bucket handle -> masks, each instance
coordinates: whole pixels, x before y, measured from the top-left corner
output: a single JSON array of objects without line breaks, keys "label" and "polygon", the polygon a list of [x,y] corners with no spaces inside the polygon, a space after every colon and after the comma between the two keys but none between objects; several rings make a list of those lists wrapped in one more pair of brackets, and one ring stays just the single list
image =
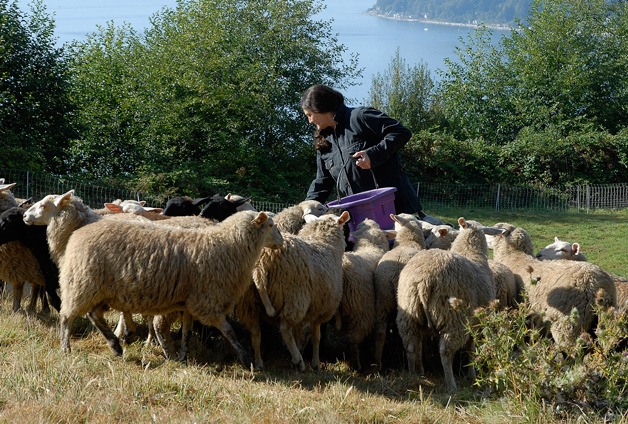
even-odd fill
[{"label": "bucket handle", "polygon": [[[342,203],[342,197],[340,194],[339,188],[340,178],[340,174],[339,172],[339,176],[336,181],[336,191],[338,202],[338,203]],[[349,178],[346,169],[346,165],[349,161],[351,158],[351,156],[348,156],[344,161],[342,165],[342,169],[348,182],[349,182]],[[369,170],[370,171],[374,181],[375,189],[379,189],[379,186],[375,177],[375,175],[371,167]]]}]

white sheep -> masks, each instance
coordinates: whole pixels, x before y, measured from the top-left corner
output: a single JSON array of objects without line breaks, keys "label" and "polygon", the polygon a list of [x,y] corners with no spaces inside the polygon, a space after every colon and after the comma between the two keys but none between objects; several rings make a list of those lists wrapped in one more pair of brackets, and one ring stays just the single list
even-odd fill
[{"label": "white sheep", "polygon": [[344,253],[342,262],[343,274],[343,284],[342,297],[336,317],[336,328],[342,334],[349,344],[352,365],[358,370],[362,369],[360,358],[359,344],[374,330],[376,306],[375,299],[374,274],[381,257],[389,250],[389,242],[384,232],[376,221],[367,218],[358,224],[355,230],[351,234],[354,240],[353,250]]},{"label": "white sheep", "polygon": [[[336,312],[342,296],[342,259],[345,248],[343,225],[349,220],[349,214],[345,211],[339,217],[331,214],[324,215],[304,225],[297,235],[284,234],[284,245],[279,249],[264,249],[253,271],[253,279],[258,290],[266,292],[279,320],[279,328],[283,339],[291,355],[292,363],[301,371],[305,370],[305,363],[297,344],[304,326],[311,326],[312,368],[318,369],[320,365],[319,349],[321,333],[320,326],[331,319]],[[260,351],[259,314],[251,313],[247,316],[245,308],[241,308],[238,318],[251,333],[251,338],[255,354],[255,367],[259,369],[264,368]]]},{"label": "white sheep", "polygon": [[[80,198],[74,195],[74,189],[60,195],[47,195],[40,201],[31,206],[24,214],[24,222],[30,225],[47,225],[46,231],[50,255],[54,262],[60,267],[70,236],[78,229],[103,219],[114,221],[123,221],[131,219],[149,223],[149,220],[138,215],[126,213],[115,213],[105,214],[97,212],[82,202]],[[127,338],[136,330],[131,314],[126,311],[122,311],[121,319],[115,331],[118,336],[124,334]],[[161,344],[166,356],[171,357],[174,347]],[[152,337],[153,333],[150,326],[150,320],[146,319],[149,324],[149,333]],[[157,335],[156,335],[159,341],[165,340]],[[207,221],[204,217],[197,219]]]},{"label": "white sheep", "polygon": [[[493,260],[489,259],[488,263],[492,273],[496,288],[496,298],[499,302],[498,309],[504,309],[508,307],[516,307],[520,299],[520,295],[523,288],[517,284],[517,280],[514,274],[508,267]],[[436,248],[445,250],[449,249],[459,233],[458,231],[448,226],[440,225],[442,226],[433,226],[431,231],[425,242],[427,248]],[[491,248],[494,236],[490,234],[484,234],[487,242],[487,247]],[[474,225],[480,228],[485,228],[485,226],[476,221],[467,220],[466,222]]]},{"label": "white sheep", "polygon": [[425,249],[425,243],[422,225],[414,215],[402,213],[397,215],[391,214],[391,218],[394,222],[394,243],[391,250],[387,251],[380,259],[374,273],[375,301],[375,317],[374,334],[375,338],[374,349],[374,360],[378,370],[382,369],[382,356],[389,326],[394,328],[397,335],[395,320],[397,308],[397,289],[400,272],[409,260],[419,251]]},{"label": "white sheep", "polygon": [[[408,365],[410,372],[424,373],[422,361],[422,337],[429,332],[437,332],[439,339],[439,351],[448,391],[455,391],[457,386],[453,374],[452,362],[455,353],[466,345],[471,355],[472,343],[466,325],[476,308],[488,305],[495,297],[495,287],[488,264],[486,239],[483,232],[490,230],[486,228],[481,229],[467,225],[464,219],[459,218],[460,232],[449,251],[438,249],[421,250],[413,256],[400,273],[398,289],[398,310],[397,321],[398,329],[408,356]],[[474,377],[474,369],[469,365],[468,372],[470,377]]]},{"label": "white sheep", "polygon": [[[151,315],[163,315],[176,311],[185,311],[205,325],[217,327],[233,347],[242,363],[247,364],[246,355],[226,318],[251,282],[251,272],[263,247],[277,247],[284,241],[272,221],[264,212],[243,211],[235,214],[217,225],[203,229],[186,229],[128,221],[115,222],[103,220],[78,229],[70,237],[60,269],[60,280],[62,304],[60,316],[62,350],[70,351],[70,330],[72,322],[77,316],[86,314],[103,335],[116,355],[122,355],[121,344],[102,316],[107,306],[120,310]],[[125,241],[130,238],[136,241],[132,244]]]},{"label": "white sheep", "polygon": [[[566,241],[563,241],[555,237],[554,242],[548,245],[544,248],[538,251],[536,257],[541,260],[553,260],[560,259],[580,261],[587,261],[587,256],[583,253],[579,243],[570,243]],[[624,277],[609,273],[613,279],[615,283],[617,294],[617,307],[621,310],[628,310],[628,279]]]},{"label": "white sheep", "polygon": [[532,310],[540,315],[550,326],[552,337],[559,346],[566,349],[571,348],[580,334],[589,331],[595,323],[595,306],[608,307],[616,305],[616,288],[610,275],[597,266],[586,262],[562,260],[550,261],[542,261],[533,257],[533,247],[531,239],[525,230],[506,223],[501,223],[496,225],[505,229],[504,234],[496,236],[493,241],[494,259],[509,267],[514,273],[520,285],[524,286]]}]

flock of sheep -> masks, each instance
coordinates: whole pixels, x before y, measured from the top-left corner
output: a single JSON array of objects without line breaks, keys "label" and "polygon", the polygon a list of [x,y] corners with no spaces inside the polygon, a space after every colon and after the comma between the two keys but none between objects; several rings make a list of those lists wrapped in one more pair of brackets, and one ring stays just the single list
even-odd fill
[{"label": "flock of sheep", "polygon": [[[39,298],[46,309],[51,305],[59,312],[61,348],[69,352],[73,320],[86,314],[116,355],[122,355],[121,338],[126,338],[137,329],[132,314],[142,314],[149,328],[149,342],[155,338],[167,358],[185,360],[194,321],[219,329],[242,363],[249,366],[249,353],[241,344],[232,324],[237,321],[250,334],[254,367],[262,370],[262,330],[267,322],[277,327],[294,366],[305,371],[304,346],[311,345],[310,368],[321,367],[320,349],[325,347],[324,330],[335,331],[346,344],[349,361],[357,369],[363,369],[360,347],[372,340],[368,361],[380,370],[385,348],[394,349],[391,338],[400,339],[410,372],[423,373],[424,344],[435,339],[448,391],[457,390],[453,367],[454,354],[463,351],[472,356],[473,342],[466,329],[477,308],[495,305],[499,308],[516,308],[523,294],[556,343],[567,349],[595,325],[595,312],[598,307],[628,308],[628,282],[586,261],[578,246],[557,240],[534,256],[531,239],[525,230],[502,222],[489,227],[460,217],[458,230],[446,225],[434,226],[408,214],[391,215],[395,229],[385,230],[369,218],[358,224],[350,236],[353,242],[347,245],[345,227],[351,216],[345,211],[330,211],[319,202],[305,201],[275,214],[255,211],[247,199],[229,195],[202,199],[174,198],[164,209],[148,208],[141,202],[116,200],[95,211],[72,192],[47,196],[32,205],[21,205],[9,190],[16,185],[0,183],[0,279],[13,287],[13,311],[19,311],[25,282],[33,288],[27,312],[34,312]],[[170,331],[175,320],[181,320],[181,338],[178,353]],[[103,316],[108,310],[120,311],[120,320],[114,331]],[[468,366],[468,375],[473,378],[474,367]],[[493,248],[493,260],[488,259],[488,249]]]}]

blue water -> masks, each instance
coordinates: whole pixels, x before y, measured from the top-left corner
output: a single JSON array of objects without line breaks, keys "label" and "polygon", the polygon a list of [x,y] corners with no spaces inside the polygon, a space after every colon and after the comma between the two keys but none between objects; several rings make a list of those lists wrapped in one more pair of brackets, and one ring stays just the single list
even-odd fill
[{"label": "blue water", "polygon": [[[364,68],[362,79],[354,82],[360,85],[344,90],[345,96],[356,104],[362,103],[367,97],[373,76],[386,70],[397,49],[407,64],[413,66],[422,62],[426,64],[435,79],[438,79],[437,69],[444,69],[445,58],[457,59],[454,53],[455,46],[460,44],[460,39],[465,37],[474,29],[463,27],[396,21],[369,15],[365,11],[374,4],[374,0],[325,0],[326,9],[316,17],[326,20],[333,19],[332,32],[338,34],[339,42],[348,47],[345,58],[351,53],[359,54],[359,67]],[[96,32],[98,27],[112,21],[116,26],[128,21],[139,32],[148,26],[150,17],[164,7],[176,8],[176,0],[83,0],[44,0],[47,9],[54,17],[59,45],[77,39],[84,39],[88,33]],[[28,10],[29,0],[16,1],[24,11]],[[497,31],[494,36],[495,41],[505,32]]]}]

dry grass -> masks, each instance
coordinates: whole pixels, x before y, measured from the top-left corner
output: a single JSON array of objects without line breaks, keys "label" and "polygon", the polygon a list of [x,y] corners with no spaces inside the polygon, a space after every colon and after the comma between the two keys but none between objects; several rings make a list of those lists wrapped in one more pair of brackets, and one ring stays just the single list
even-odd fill
[{"label": "dry grass", "polygon": [[[61,423],[159,422],[276,423],[340,423],[344,422],[419,423],[453,422],[472,423],[509,423],[527,420],[510,409],[508,400],[487,402],[476,396],[468,385],[452,398],[445,393],[438,370],[426,378],[415,378],[399,370],[367,375],[353,372],[342,359],[327,363],[322,371],[301,373],[291,369],[289,356],[283,347],[266,351],[267,371],[251,372],[235,362],[219,337],[194,334],[188,364],[165,360],[157,346],[145,346],[139,341],[127,346],[123,357],[114,357],[101,336],[86,319],[78,319],[73,329],[72,354],[63,354],[59,347],[57,313],[27,317],[22,313],[12,314],[10,297],[5,295],[0,303],[0,422]],[[110,315],[112,324],[117,316]]]}]

